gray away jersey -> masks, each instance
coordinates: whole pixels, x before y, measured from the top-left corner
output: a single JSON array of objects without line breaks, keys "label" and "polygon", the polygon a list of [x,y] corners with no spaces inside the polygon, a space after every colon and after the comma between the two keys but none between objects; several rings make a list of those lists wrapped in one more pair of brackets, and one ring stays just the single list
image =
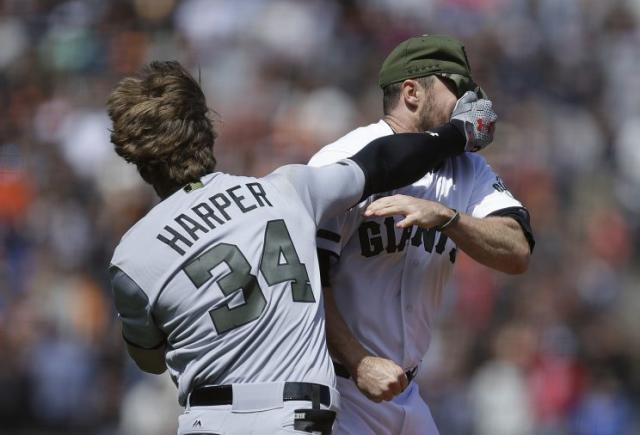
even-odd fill
[{"label": "gray away jersey", "polygon": [[110,269],[116,307],[122,322],[124,338],[132,345],[144,348],[153,348],[167,343],[166,361],[171,377],[178,386],[179,402],[184,406],[189,391],[195,386],[209,384],[294,381],[311,382],[334,386],[335,381],[325,341],[324,317],[315,240],[316,226],[321,219],[340,213],[358,201],[364,187],[364,173],[353,161],[346,160],[321,168],[313,168],[302,165],[286,166],[261,179],[216,173],[203,177],[201,186],[188,191],[181,189],[160,203],[126,233],[115,250]]}]

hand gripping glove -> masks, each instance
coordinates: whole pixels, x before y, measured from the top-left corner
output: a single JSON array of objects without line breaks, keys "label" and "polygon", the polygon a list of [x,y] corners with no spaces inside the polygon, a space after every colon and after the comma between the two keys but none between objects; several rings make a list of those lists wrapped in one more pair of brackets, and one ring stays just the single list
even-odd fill
[{"label": "hand gripping glove", "polygon": [[491,101],[484,99],[478,99],[477,95],[472,91],[468,91],[458,100],[452,112],[451,123],[466,136],[465,151],[474,152],[481,150],[492,142],[497,116],[493,110]]}]

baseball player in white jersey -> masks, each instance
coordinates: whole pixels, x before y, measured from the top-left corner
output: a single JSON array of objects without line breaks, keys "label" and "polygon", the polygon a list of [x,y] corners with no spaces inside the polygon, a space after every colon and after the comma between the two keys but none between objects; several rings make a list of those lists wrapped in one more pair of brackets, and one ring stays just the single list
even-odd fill
[{"label": "baseball player in white jersey", "polygon": [[152,185],[163,200],[125,234],[113,254],[110,270],[115,301],[129,353],[142,370],[153,373],[168,371],[178,388],[178,401],[187,408],[179,420],[178,434],[239,434],[330,433],[338,403],[333,367],[326,348],[323,305],[315,240],[318,221],[338,214],[373,193],[396,188],[416,180],[442,160],[491,141],[490,135],[474,127],[479,119],[488,124],[496,119],[488,101],[461,100],[452,120],[426,134],[395,135],[376,140],[361,153],[319,169],[301,165],[284,166],[264,178],[241,177],[216,172],[213,151],[215,136],[201,88],[177,62],[153,62],[139,77],[125,78],[110,95],[108,107],[113,124],[112,139],[117,153],[137,166],[142,177]]},{"label": "baseball player in white jersey", "polygon": [[[417,384],[412,382],[421,359],[429,347],[432,323],[441,299],[441,293],[455,262],[457,249],[461,249],[481,263],[508,273],[521,273],[526,270],[533,243],[528,212],[510,193],[482,156],[471,152],[448,158],[433,171],[408,186],[370,197],[341,216],[321,222],[317,236],[325,293],[328,343],[335,365],[342,407],[333,433],[340,434],[434,435],[438,432],[427,405],[420,397]],[[384,118],[378,122],[355,130],[320,150],[309,163],[316,166],[327,165],[360,151],[373,139],[391,134],[426,130],[449,116],[458,96],[469,90],[484,94],[473,82],[463,45],[450,37],[422,35],[403,42],[389,55],[380,72],[380,84],[384,92]]]}]

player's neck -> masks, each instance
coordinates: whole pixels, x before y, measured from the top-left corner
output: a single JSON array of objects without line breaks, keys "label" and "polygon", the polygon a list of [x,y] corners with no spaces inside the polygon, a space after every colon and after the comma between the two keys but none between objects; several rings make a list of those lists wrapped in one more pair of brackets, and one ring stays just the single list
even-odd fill
[{"label": "player's neck", "polygon": [[421,132],[418,125],[416,125],[410,120],[400,116],[390,113],[391,114],[384,115],[382,119],[388,124],[395,133],[414,133]]}]

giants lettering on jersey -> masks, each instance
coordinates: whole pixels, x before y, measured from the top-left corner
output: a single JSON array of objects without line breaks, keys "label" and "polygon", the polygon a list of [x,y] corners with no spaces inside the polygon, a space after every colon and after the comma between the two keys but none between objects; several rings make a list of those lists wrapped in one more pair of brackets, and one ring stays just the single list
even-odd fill
[{"label": "giants lettering on jersey", "polygon": [[210,230],[222,225],[233,218],[226,210],[230,207],[238,209],[244,214],[257,208],[266,206],[273,207],[260,183],[252,182],[243,186],[237,185],[227,189],[210,197],[207,202],[202,202],[191,208],[188,214],[182,213],[173,219],[179,225],[179,229],[168,224],[163,228],[164,233],[159,233],[156,238],[170,247],[180,255],[185,255],[185,250],[180,246],[190,247],[199,239],[198,232],[206,234]]},{"label": "giants lettering on jersey", "polygon": [[[381,254],[382,252],[391,253],[400,252],[404,250],[408,243],[415,247],[423,246],[424,250],[429,253],[434,252],[441,255],[445,249],[448,237],[432,228],[427,230],[422,228],[413,226],[403,229],[398,239],[396,232],[395,222],[393,217],[386,217],[382,224],[375,221],[365,221],[358,227],[358,232],[361,250],[361,254],[365,257],[372,257]],[[456,255],[456,248],[452,248],[449,253],[449,260],[454,264]]]}]

